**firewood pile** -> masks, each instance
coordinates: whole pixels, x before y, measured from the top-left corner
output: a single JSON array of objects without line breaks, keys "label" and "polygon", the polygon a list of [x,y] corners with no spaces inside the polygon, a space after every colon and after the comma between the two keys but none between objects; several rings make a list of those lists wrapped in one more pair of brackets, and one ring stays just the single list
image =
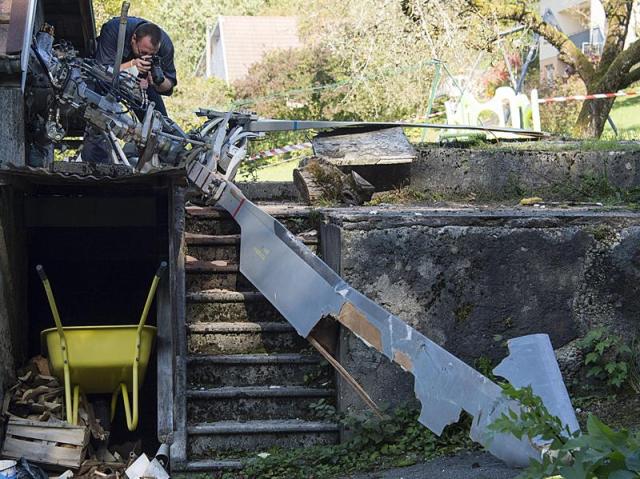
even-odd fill
[{"label": "firewood pile", "polygon": [[78,424],[73,426],[66,421],[64,386],[50,372],[48,360],[40,355],[30,359],[26,366],[17,371],[17,382],[5,392],[0,419],[4,419],[4,442],[0,444],[0,458],[19,460],[18,470],[23,462],[37,465],[61,479],[80,478],[135,479],[142,476],[147,477],[168,478],[163,465],[154,458],[151,462],[143,452],[140,441],[113,446],[109,445],[109,432],[104,429],[97,418],[90,402],[81,394],[78,415]]},{"label": "firewood pile", "polygon": [[47,360],[41,356],[36,356],[30,360],[27,366],[18,371],[18,381],[5,393],[2,414],[35,421],[64,420],[64,388],[55,377],[51,376]]},{"label": "firewood pile", "polygon": [[[48,360],[41,356],[35,356],[29,360],[28,364],[18,371],[16,384],[11,387],[5,395],[2,411],[3,415],[41,422],[56,421],[65,421],[66,419],[64,387],[57,378],[51,376]],[[95,439],[104,440],[106,436],[104,430],[95,416],[92,405],[87,401],[85,397],[81,397],[78,414],[78,425],[88,427]]]}]

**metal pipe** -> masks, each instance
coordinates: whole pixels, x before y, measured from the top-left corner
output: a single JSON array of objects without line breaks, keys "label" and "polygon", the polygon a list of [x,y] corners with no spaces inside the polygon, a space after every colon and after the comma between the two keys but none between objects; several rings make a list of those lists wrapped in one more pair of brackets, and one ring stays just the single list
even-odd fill
[{"label": "metal pipe", "polygon": [[128,1],[124,1],[121,8],[117,46],[117,51],[113,67],[113,76],[112,85],[114,89],[117,87],[124,49],[124,45],[126,32],[128,11],[130,4]]}]

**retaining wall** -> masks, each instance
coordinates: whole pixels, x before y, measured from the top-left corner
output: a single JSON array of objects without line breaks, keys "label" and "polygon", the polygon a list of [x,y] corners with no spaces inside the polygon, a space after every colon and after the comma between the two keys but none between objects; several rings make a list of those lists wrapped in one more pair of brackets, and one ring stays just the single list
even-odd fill
[{"label": "retaining wall", "polygon": [[[626,336],[635,335],[640,319],[640,298],[637,287],[640,282],[640,214],[632,212],[569,211],[493,210],[379,209],[363,208],[358,210],[332,211],[329,215],[333,256],[329,263],[341,270],[344,278],[369,297],[471,365],[483,358],[496,362],[507,354],[505,342],[509,338],[532,333],[549,333],[566,379],[570,381],[582,363],[573,341],[590,328],[605,325]],[[412,377],[344,330],[340,342],[340,360],[371,394],[375,401],[397,404],[414,398]],[[363,407],[349,387],[340,387],[340,405],[343,410]]]},{"label": "retaining wall", "polygon": [[629,190],[640,186],[640,146],[635,143],[619,143],[616,151],[589,150],[590,144],[566,142],[553,145],[544,143],[511,145],[507,143],[500,147],[484,148],[464,148],[429,146],[423,145],[418,148],[418,156],[411,166],[411,186],[415,189],[446,198],[464,198],[473,195],[480,199],[501,199],[535,195],[550,199],[578,199],[590,196],[596,188],[608,187]]}]

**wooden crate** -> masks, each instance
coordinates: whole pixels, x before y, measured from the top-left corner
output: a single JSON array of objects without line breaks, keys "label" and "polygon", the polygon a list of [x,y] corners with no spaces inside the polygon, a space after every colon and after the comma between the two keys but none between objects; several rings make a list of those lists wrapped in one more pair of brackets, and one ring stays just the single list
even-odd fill
[{"label": "wooden crate", "polygon": [[29,461],[44,466],[57,466],[64,469],[77,469],[84,459],[87,445],[89,441],[89,429],[82,426],[73,426],[66,423],[51,423],[26,420],[18,418],[10,418],[8,422],[4,444],[0,453],[2,457],[13,459],[24,457]]}]

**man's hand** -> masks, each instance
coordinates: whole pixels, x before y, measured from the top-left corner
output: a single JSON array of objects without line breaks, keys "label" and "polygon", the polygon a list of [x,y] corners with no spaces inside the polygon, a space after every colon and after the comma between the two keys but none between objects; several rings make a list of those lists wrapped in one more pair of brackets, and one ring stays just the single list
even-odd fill
[{"label": "man's hand", "polygon": [[122,70],[126,70],[134,66],[135,66],[139,73],[145,76],[149,73],[151,66],[151,61],[146,57],[141,58],[135,58],[128,62],[123,63],[120,68],[122,72]]}]

